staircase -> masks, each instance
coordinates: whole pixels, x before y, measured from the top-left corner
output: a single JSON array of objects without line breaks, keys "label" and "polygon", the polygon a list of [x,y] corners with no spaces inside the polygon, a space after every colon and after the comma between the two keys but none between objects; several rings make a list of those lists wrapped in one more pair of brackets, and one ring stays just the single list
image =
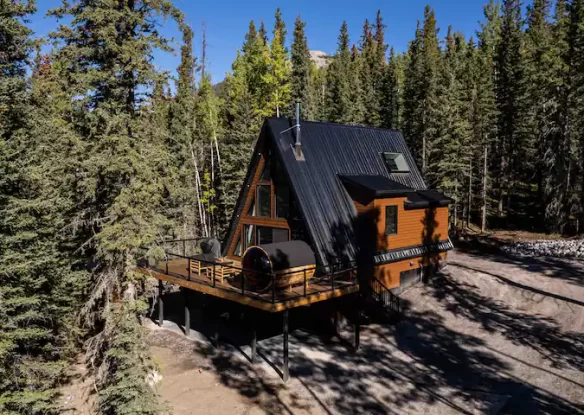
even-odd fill
[{"label": "staircase", "polygon": [[367,302],[374,310],[376,312],[386,319],[392,322],[397,322],[401,317],[402,310],[399,297],[391,292],[382,282],[375,278],[369,279],[369,295],[366,296]]}]

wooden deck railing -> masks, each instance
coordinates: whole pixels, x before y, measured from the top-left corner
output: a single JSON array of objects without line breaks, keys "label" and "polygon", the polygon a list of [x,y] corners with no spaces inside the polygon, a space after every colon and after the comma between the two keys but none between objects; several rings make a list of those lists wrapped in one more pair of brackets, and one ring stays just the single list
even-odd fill
[{"label": "wooden deck railing", "polygon": [[[166,246],[164,260],[153,265],[144,263],[142,267],[170,276],[210,286],[217,289],[235,292],[247,297],[274,304],[312,295],[330,292],[341,288],[354,286],[358,285],[357,268],[355,263],[347,263],[331,265],[327,267],[314,266],[303,270],[304,277],[302,287],[298,284],[293,289],[279,288],[276,283],[276,279],[280,279],[299,271],[272,273],[260,273],[255,270],[249,270],[236,265],[219,261],[209,261],[189,255],[178,254],[170,251],[176,249],[170,249]],[[251,272],[270,282],[265,289],[259,289],[248,282],[245,277],[244,272]],[[192,239],[190,240],[181,240],[165,241],[165,245],[178,246],[183,253],[187,252],[187,244],[198,240]],[[200,262],[207,271],[203,275],[194,273],[192,269],[194,260]],[[227,284],[221,282],[217,277],[219,268],[223,267],[223,275],[228,274]],[[180,269],[178,273],[172,267],[173,261],[184,261],[184,270]],[[314,272],[313,278],[306,276]]]}]

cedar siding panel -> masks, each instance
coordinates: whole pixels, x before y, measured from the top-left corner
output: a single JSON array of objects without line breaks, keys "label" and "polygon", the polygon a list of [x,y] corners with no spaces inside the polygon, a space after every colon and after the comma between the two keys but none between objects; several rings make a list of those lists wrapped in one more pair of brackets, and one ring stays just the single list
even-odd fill
[{"label": "cedar siding panel", "polygon": [[[404,205],[405,197],[396,198],[376,199],[373,204],[373,209],[377,211],[377,251],[403,248],[436,242],[448,238],[448,208],[444,207],[424,209],[405,210]],[[386,226],[385,219],[385,206],[397,205],[398,209],[398,234],[385,236],[385,230]]]},{"label": "cedar siding panel", "polygon": [[414,258],[392,263],[382,265],[375,267],[374,276],[384,284],[389,289],[399,288],[400,284],[400,273],[404,271],[420,268],[420,264],[425,265],[429,265],[425,262],[442,262],[446,260],[447,254],[446,252],[442,252],[435,257],[429,260],[423,259],[422,257]]}]

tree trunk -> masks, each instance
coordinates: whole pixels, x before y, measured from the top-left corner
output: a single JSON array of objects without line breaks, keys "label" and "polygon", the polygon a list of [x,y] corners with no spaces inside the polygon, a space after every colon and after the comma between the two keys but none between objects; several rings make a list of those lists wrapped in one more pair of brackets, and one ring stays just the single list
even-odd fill
[{"label": "tree trunk", "polygon": [[466,219],[467,225],[466,223],[467,228],[470,228],[472,199],[472,178],[473,180],[472,171],[472,156],[470,160],[469,171],[469,181],[468,196],[468,200],[467,215]]},{"label": "tree trunk", "polygon": [[484,165],[483,174],[482,205],[482,210],[481,231],[483,234],[486,230],[487,208],[487,169],[488,149],[485,145],[484,152]]}]

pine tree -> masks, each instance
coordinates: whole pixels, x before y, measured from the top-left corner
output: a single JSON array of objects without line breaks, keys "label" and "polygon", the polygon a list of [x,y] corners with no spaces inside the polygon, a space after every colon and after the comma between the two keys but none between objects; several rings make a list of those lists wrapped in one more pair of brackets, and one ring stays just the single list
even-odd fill
[{"label": "pine tree", "polygon": [[73,354],[77,335],[74,315],[82,288],[83,272],[72,272],[72,250],[63,231],[69,224],[67,213],[72,207],[72,185],[76,179],[69,155],[74,151],[71,145],[75,140],[67,126],[57,115],[63,101],[50,59],[46,56],[37,55],[31,77],[27,79],[26,68],[31,49],[30,32],[25,23],[28,16],[36,10],[34,2],[0,2],[0,73],[0,357],[0,412],[4,414],[38,413],[51,414],[59,411],[56,399],[59,385],[64,376],[68,358]]},{"label": "pine tree", "polygon": [[466,64],[466,43],[462,35],[451,33],[453,28],[449,27],[446,39],[446,47],[438,76],[437,93],[438,105],[436,109],[442,116],[436,123],[436,135],[432,139],[434,151],[429,158],[429,166],[427,178],[447,194],[453,197],[456,201],[454,208],[461,204],[465,212],[469,212],[468,194],[466,190],[473,153],[472,131],[470,123],[469,111],[470,105],[466,80],[467,71]]},{"label": "pine tree", "polygon": [[311,88],[311,64],[312,64],[306,37],[304,29],[306,24],[301,19],[299,15],[295,20],[294,34],[294,38],[291,49],[291,73],[290,77],[291,93],[291,105],[289,108],[288,113],[291,117],[294,113],[294,108],[297,102],[301,107],[301,118],[309,120],[314,119],[314,106],[312,101]]},{"label": "pine tree", "polygon": [[415,38],[410,45],[409,54],[409,62],[406,74],[406,82],[404,96],[404,131],[419,164],[425,175],[428,165],[428,160],[433,149],[432,138],[436,136],[437,124],[442,116],[436,111],[437,105],[437,72],[439,67],[440,53],[437,36],[438,32],[434,11],[427,5],[424,12],[424,22],[421,30],[418,23]]},{"label": "pine tree", "polygon": [[346,122],[352,124],[367,125],[368,114],[367,99],[372,91],[368,82],[371,78],[366,75],[370,72],[366,69],[367,63],[361,55],[357,46],[353,45],[351,52],[351,62],[348,75],[349,75],[350,91],[349,100],[350,104],[349,117]]},{"label": "pine tree", "polygon": [[309,83],[310,87],[309,93],[312,110],[308,112],[311,117],[302,117],[312,121],[327,121],[327,110],[326,106],[327,100],[327,67],[318,68],[315,63],[311,61],[310,64],[310,71],[309,75],[310,79]]},{"label": "pine tree", "polygon": [[423,98],[421,65],[422,59],[421,55],[422,33],[418,20],[414,38],[410,43],[407,53],[407,63],[405,71],[405,76],[403,100],[403,131],[410,148],[416,159],[418,166],[421,159],[421,152],[419,147],[419,143],[422,126],[421,121],[421,102]]},{"label": "pine tree", "polygon": [[240,68],[240,73],[245,75],[244,81],[251,96],[251,104],[254,109],[254,117],[258,133],[264,117],[267,112],[267,93],[265,83],[265,79],[267,75],[270,51],[269,46],[264,38],[265,34],[265,29],[262,21],[262,30],[258,33],[256,30],[254,22],[250,21],[249,30],[245,37],[245,41],[240,54],[238,58],[242,60],[241,64],[237,63]]},{"label": "pine tree", "polygon": [[495,87],[498,116],[498,132],[497,145],[494,157],[500,162],[497,171],[498,178],[497,183],[499,203],[498,212],[502,215],[504,207],[503,202],[506,197],[506,208],[509,209],[511,202],[511,196],[517,181],[528,176],[524,170],[527,152],[532,143],[527,141],[526,124],[526,101],[525,72],[523,53],[523,41],[521,8],[519,0],[504,0],[501,33],[501,38],[497,46],[495,60],[497,75]]},{"label": "pine tree", "polygon": [[401,117],[403,80],[404,76],[403,60],[401,56],[396,56],[394,49],[391,47],[389,61],[385,69],[384,77],[382,86],[380,106],[380,124],[381,128],[399,129],[401,125]]},{"label": "pine tree", "polygon": [[[561,55],[554,38],[553,27],[550,21],[551,0],[536,0],[528,8],[525,61],[527,88],[527,118],[529,139],[533,142],[533,153],[528,155],[530,160],[534,160],[534,164],[539,192],[539,198],[544,208],[543,213],[548,229],[559,230],[566,221],[561,208],[562,198],[557,175],[565,177],[560,168],[561,158],[554,144],[561,140],[560,129],[556,121],[555,115],[559,102],[557,92],[561,87],[559,76],[562,70]],[[556,166],[558,170],[548,172],[548,167]]]},{"label": "pine tree", "polygon": [[346,21],[343,21],[338,39],[338,43],[337,50],[327,70],[326,107],[327,117],[327,121],[340,123],[349,122],[353,119],[351,112],[351,86],[350,82],[351,70],[351,52],[349,48],[349,42],[348,27]]},{"label": "pine tree", "polygon": [[286,38],[287,33],[284,20],[283,21],[280,8],[278,6],[275,13],[275,24],[273,32],[273,35],[276,36],[276,32],[279,32],[279,41],[280,45],[285,51],[287,54],[287,50],[285,46]]},{"label": "pine tree", "polygon": [[[363,27],[363,33],[360,40],[359,50],[353,53],[354,67],[352,73],[356,74],[357,78],[353,85],[352,90],[356,96],[352,100],[355,106],[355,122],[367,125],[378,126],[380,121],[379,112],[378,78],[379,62],[379,57],[377,53],[376,45],[370,23],[366,20]],[[360,88],[354,87],[357,81]]]},{"label": "pine tree", "polygon": [[169,161],[160,138],[153,140],[147,133],[149,127],[142,116],[147,99],[146,91],[160,78],[152,63],[153,49],[169,50],[166,41],[158,35],[159,19],[170,14],[182,25],[182,17],[169,1],[151,0],[122,2],[110,5],[97,0],[67,2],[51,13],[57,17],[72,16],[72,27],[62,27],[52,36],[62,44],[56,54],[56,62],[61,71],[60,76],[77,99],[72,102],[70,110],[77,121],[73,127],[83,146],[83,158],[78,162],[79,180],[76,186],[76,221],[81,224],[79,231],[86,239],[84,246],[93,264],[90,294],[81,314],[95,333],[89,344],[93,364],[100,368],[97,374],[100,410],[105,413],[157,413],[160,409],[156,395],[144,381],[153,367],[144,343],[143,329],[139,323],[140,317],[148,308],[139,291],[139,276],[133,272],[137,258],[143,255],[141,247],[150,245],[171,225],[163,214],[163,197]]},{"label": "pine tree", "polygon": [[562,118],[565,130],[564,146],[568,158],[567,163],[566,192],[565,211],[570,218],[582,220],[584,193],[584,169],[582,161],[584,157],[584,134],[582,129],[584,126],[584,0],[572,0],[568,8],[567,35],[567,48],[564,58],[567,69],[565,80],[565,97],[563,103]]},{"label": "pine tree", "polygon": [[283,23],[279,19],[279,8],[276,14],[276,24],[274,28],[273,37],[270,49],[265,52],[265,66],[267,69],[262,79],[263,85],[264,103],[259,111],[262,116],[275,116],[280,117],[282,111],[286,109],[289,104],[291,91],[290,77],[291,71],[290,61],[284,43],[282,29],[283,31]]},{"label": "pine tree", "polygon": [[496,154],[497,132],[497,109],[495,99],[495,81],[498,77],[495,62],[495,57],[497,45],[500,40],[501,25],[500,4],[492,0],[483,9],[486,22],[481,24],[481,29],[477,34],[479,42],[476,54],[471,50],[473,64],[469,67],[475,87],[476,92],[473,97],[472,104],[472,122],[474,134],[474,141],[482,150],[476,165],[481,165],[480,174],[482,204],[481,209],[481,230],[486,231],[489,197],[491,186],[490,172],[496,170],[492,164],[498,161],[492,154]]}]

